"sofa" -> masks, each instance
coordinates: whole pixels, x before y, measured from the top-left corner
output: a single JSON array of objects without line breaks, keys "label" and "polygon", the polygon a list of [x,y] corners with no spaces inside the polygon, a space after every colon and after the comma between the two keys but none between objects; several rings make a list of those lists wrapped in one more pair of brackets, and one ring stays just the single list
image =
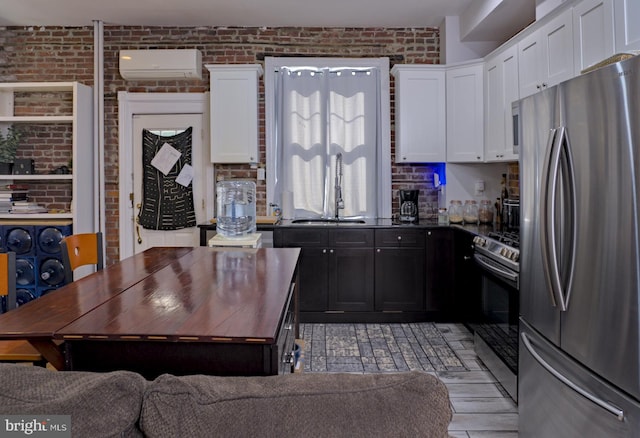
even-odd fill
[{"label": "sofa", "polygon": [[71,415],[71,434],[74,438],[91,437],[270,437],[427,437],[440,438],[448,436],[447,430],[452,415],[447,389],[437,377],[421,371],[398,373],[364,374],[298,373],[281,376],[253,377],[186,376],[162,375],[150,382],[138,374],[126,371],[104,373],[60,371],[16,364],[0,364],[0,436],[5,415]]}]

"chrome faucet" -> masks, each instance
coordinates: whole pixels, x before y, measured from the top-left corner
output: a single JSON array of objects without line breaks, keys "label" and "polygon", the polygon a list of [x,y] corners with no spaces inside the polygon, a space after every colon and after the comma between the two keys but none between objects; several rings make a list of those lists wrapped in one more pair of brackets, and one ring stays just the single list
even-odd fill
[{"label": "chrome faucet", "polygon": [[342,153],[338,153],[336,156],[336,164],[335,189],[335,220],[339,219],[339,210],[344,208],[344,201],[342,195],[342,187],[343,166],[343,162]]}]

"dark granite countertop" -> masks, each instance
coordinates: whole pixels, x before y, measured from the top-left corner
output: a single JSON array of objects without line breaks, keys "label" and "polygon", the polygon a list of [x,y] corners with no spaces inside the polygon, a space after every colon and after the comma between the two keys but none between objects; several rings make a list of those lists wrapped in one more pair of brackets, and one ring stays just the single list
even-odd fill
[{"label": "dark granite countertop", "polygon": [[[449,227],[463,230],[475,235],[486,235],[490,232],[494,231],[495,227],[493,225],[451,224],[444,225],[440,224],[434,219],[423,219],[415,223],[411,223],[399,222],[393,219],[387,218],[381,218],[377,219],[364,219],[364,223],[317,223],[313,224],[295,223],[291,220],[287,219],[282,220],[276,224],[257,224],[257,230],[270,231],[276,228],[285,227],[289,228],[293,227],[300,228],[305,227],[330,228],[334,228],[338,227],[343,228],[364,227],[369,228],[392,228],[396,227],[403,228],[426,228]],[[215,229],[215,224],[199,224],[198,227],[202,228]]]}]

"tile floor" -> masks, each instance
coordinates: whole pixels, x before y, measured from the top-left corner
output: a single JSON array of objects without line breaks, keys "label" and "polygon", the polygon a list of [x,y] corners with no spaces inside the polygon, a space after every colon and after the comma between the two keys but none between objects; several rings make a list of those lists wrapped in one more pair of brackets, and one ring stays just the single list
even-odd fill
[{"label": "tile floor", "polygon": [[434,373],[445,383],[449,390],[454,415],[448,431],[453,438],[517,438],[517,406],[474,353],[472,334],[461,324],[409,323],[404,324],[301,324],[301,337],[305,340],[304,357],[304,372],[346,372],[367,373],[404,371],[416,369]]}]

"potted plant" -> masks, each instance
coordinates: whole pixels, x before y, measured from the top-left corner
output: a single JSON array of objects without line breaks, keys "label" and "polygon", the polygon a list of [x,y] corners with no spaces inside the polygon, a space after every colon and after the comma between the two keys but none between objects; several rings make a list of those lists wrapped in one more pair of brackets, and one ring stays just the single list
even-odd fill
[{"label": "potted plant", "polygon": [[18,145],[23,133],[17,128],[11,125],[7,130],[5,135],[0,129],[0,174],[12,174],[12,166],[14,162]]}]

